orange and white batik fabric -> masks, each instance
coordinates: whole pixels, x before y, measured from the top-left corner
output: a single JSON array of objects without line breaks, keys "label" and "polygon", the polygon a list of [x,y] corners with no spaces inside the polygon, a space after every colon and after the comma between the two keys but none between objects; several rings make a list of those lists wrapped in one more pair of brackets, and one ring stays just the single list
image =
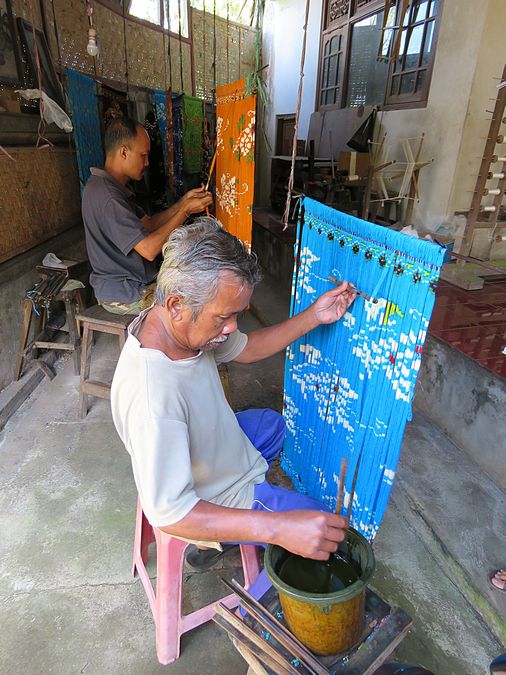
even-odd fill
[{"label": "orange and white batik fabric", "polygon": [[245,98],[245,79],[217,88],[216,97],[216,217],[228,231],[241,239],[250,250],[252,234],[252,213],[254,193],[254,169],[256,96],[252,95]]}]

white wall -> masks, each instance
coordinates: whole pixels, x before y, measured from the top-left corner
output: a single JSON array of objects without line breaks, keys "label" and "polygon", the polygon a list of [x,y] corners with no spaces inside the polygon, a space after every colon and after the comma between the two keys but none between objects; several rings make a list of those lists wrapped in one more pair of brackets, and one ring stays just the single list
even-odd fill
[{"label": "white wall", "polygon": [[[506,0],[444,0],[443,10],[428,103],[425,108],[379,112],[378,121],[392,143],[393,157],[403,158],[396,142],[398,138],[419,136],[424,131],[425,140],[422,158],[434,158],[433,164],[420,171],[420,205],[415,210],[415,221],[429,228],[435,228],[444,220],[452,216],[455,209],[464,209],[469,207],[476,176],[488,126],[484,110],[494,103],[485,99],[495,96],[492,78],[500,76],[506,59],[506,41],[503,36],[506,25]],[[267,0],[264,27],[264,63],[270,63],[268,73],[271,103],[265,115],[265,130],[275,152],[275,114],[293,113],[296,106],[305,0]],[[312,0],[311,7],[302,106],[298,138],[306,138],[310,114],[314,111],[322,0]],[[268,205],[270,174],[269,154],[260,138],[257,189],[257,204]]]},{"label": "white wall", "polygon": [[[270,101],[264,118],[260,115],[257,139],[259,150],[257,157],[256,204],[265,206],[269,205],[270,182],[270,155],[275,154],[276,115],[295,113],[298,95],[303,31],[306,0],[267,0],[265,8],[263,38],[263,62],[269,65],[266,76]],[[299,122],[298,139],[306,139],[310,116],[315,107],[322,0],[311,0],[303,85],[303,92]],[[272,148],[268,149],[262,137],[262,124]]]}]

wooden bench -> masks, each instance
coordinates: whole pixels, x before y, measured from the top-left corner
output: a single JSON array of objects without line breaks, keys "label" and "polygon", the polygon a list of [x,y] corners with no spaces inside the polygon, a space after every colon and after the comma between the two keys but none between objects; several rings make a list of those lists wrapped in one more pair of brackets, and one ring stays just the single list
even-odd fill
[{"label": "wooden bench", "polygon": [[109,312],[97,304],[78,314],[76,318],[82,328],[82,343],[80,377],[80,417],[84,418],[88,411],[88,396],[93,396],[110,400],[111,384],[89,379],[91,361],[92,341],[95,332],[111,334],[118,337],[120,353],[125,343],[127,326],[136,318],[136,315],[117,315]]}]

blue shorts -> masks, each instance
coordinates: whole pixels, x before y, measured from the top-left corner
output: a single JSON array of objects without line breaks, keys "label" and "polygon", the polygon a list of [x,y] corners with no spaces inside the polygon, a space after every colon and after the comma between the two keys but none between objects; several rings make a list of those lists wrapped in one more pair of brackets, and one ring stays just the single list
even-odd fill
[{"label": "blue shorts", "polygon": [[[241,428],[255,447],[262,455],[270,466],[282,448],[286,432],[286,425],[281,415],[270,409],[251,409],[235,414]],[[254,497],[251,509],[275,512],[295,510],[330,510],[325,506],[313,498],[288,489],[272,485],[265,480],[254,487]],[[259,576],[248,590],[255,599],[259,600],[272,585],[263,569]],[[244,610],[240,607],[240,612],[244,617]],[[265,547],[266,543],[256,543]]]},{"label": "blue shorts", "polygon": [[[272,409],[251,409],[235,414],[241,428],[254,446],[262,455],[270,466],[281,450],[286,433],[286,425],[281,415]],[[313,498],[288,489],[272,485],[266,481],[255,485],[253,505],[250,507],[254,510],[277,511],[302,510],[329,510],[326,506]]]}]

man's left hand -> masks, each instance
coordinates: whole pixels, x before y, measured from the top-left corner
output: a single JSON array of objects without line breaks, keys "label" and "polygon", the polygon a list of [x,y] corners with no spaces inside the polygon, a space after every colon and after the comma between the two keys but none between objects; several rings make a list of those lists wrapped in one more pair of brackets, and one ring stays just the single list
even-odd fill
[{"label": "man's left hand", "polygon": [[322,295],[313,303],[312,308],[314,316],[319,324],[330,324],[340,319],[345,313],[356,297],[356,293],[350,289],[348,282],[344,281],[341,285],[328,291]]},{"label": "man's left hand", "polygon": [[185,194],[181,200],[181,203],[185,213],[188,216],[200,213],[208,207],[212,205],[213,200],[210,192],[206,191],[204,187],[193,189]]}]

